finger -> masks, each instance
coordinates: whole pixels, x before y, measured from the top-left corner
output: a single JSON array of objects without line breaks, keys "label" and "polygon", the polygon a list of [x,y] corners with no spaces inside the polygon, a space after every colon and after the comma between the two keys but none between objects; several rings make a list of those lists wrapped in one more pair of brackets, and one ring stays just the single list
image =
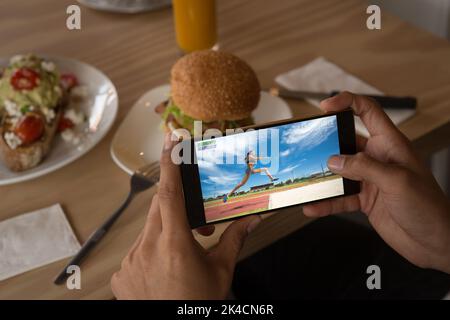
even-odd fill
[{"label": "finger", "polygon": [[386,184],[390,179],[392,173],[392,168],[387,164],[382,163],[372,158],[362,151],[354,155],[337,155],[330,157],[327,164],[329,169],[333,172],[351,180],[363,181],[367,181],[380,187]]},{"label": "finger", "polygon": [[215,230],[215,226],[213,225],[208,225],[196,229],[196,232],[201,235],[204,236],[209,236],[213,234]]},{"label": "finger", "polygon": [[148,238],[157,236],[161,231],[161,216],[159,210],[159,206],[158,197],[156,193],[152,199],[150,207],[148,212],[143,230],[140,233],[137,239],[129,251],[132,251],[138,247],[141,243],[144,236],[148,239]]},{"label": "finger", "polygon": [[120,299],[120,292],[119,287],[120,277],[118,272],[115,272],[112,276],[110,280],[110,287],[113,294],[116,298],[116,299]]},{"label": "finger", "polygon": [[139,234],[137,238],[132,246],[129,251],[130,252],[131,252],[135,251],[137,247],[141,244],[144,234],[144,230],[142,230]]},{"label": "finger", "polygon": [[375,100],[367,97],[353,94],[349,92],[342,92],[340,94],[322,101],[320,105],[321,109],[328,112],[333,111],[340,111],[350,107],[353,109],[355,115],[359,116],[366,127],[371,136],[374,136],[382,134],[390,134],[401,135],[400,131],[395,126],[390,119]]},{"label": "finger", "polygon": [[237,259],[241,249],[248,234],[254,230],[261,221],[261,218],[258,216],[250,216],[236,221],[229,225],[222,235],[218,244],[214,249],[211,254],[217,258],[228,270],[233,270]]},{"label": "finger", "polygon": [[143,231],[146,237],[148,236],[160,234],[162,229],[162,223],[160,210],[159,199],[158,194],[155,194],[152,199],[151,205],[149,210],[147,216]]},{"label": "finger", "polygon": [[128,260],[127,262],[128,264],[132,264],[135,259],[137,255],[139,255],[141,251],[140,252],[139,248],[143,247],[143,250],[149,250],[149,245],[155,243],[155,241],[151,241],[148,237],[145,241],[144,238],[144,231],[145,230],[141,231],[138,237],[133,245],[128,252],[126,257],[122,260],[121,269],[124,265],[126,260]]},{"label": "finger", "polygon": [[361,151],[365,150],[366,145],[368,141],[368,139],[364,137],[357,134],[356,137],[356,149],[359,151]]},{"label": "finger", "polygon": [[165,137],[164,146],[160,162],[160,177],[158,193],[163,232],[166,230],[169,232],[187,232],[191,233],[187,219],[185,209],[180,170],[178,166],[174,164],[171,158],[173,148],[175,144],[171,137],[172,136],[169,132]]},{"label": "finger", "polygon": [[333,199],[325,200],[320,202],[303,206],[303,213],[308,217],[314,217],[316,218],[326,216],[331,214],[335,214],[345,212],[351,212],[356,211],[360,209],[360,201],[358,195],[352,195]]}]

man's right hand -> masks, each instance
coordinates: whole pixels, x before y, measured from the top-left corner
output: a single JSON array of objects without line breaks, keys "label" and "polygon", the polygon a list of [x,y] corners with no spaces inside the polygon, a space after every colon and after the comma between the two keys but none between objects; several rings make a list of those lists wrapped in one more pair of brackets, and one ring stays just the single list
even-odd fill
[{"label": "man's right hand", "polygon": [[360,210],[366,214],[373,227],[392,248],[412,263],[420,267],[435,269],[450,273],[450,204],[429,170],[415,154],[409,141],[395,126],[374,100],[345,92],[321,102],[321,108],[328,112],[342,110],[351,106],[355,114],[360,117],[371,135],[369,139],[358,137],[357,142],[360,152],[355,155],[341,155],[330,157],[328,164],[330,170],[346,178],[363,182],[360,194],[328,200],[304,206],[304,215],[318,217],[341,212],[350,212]]}]

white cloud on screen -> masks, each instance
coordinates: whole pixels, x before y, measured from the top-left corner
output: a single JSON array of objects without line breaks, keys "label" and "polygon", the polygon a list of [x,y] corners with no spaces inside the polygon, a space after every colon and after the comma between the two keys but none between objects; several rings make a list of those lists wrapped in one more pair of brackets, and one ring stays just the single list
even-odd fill
[{"label": "white cloud on screen", "polygon": [[225,185],[229,185],[231,183],[240,181],[243,177],[243,175],[241,174],[229,174],[225,175],[218,173],[220,174],[215,175],[211,175],[206,178],[207,179],[202,180],[202,183],[209,184]]},{"label": "white cloud on screen", "polygon": [[287,167],[280,171],[279,172],[278,174],[282,174],[286,173],[291,172],[295,169],[301,165],[299,164],[295,165],[292,165]]},{"label": "white cloud on screen", "polygon": [[208,161],[204,159],[197,159],[197,163],[199,167],[203,170],[207,172],[213,172],[217,171],[217,167],[215,163],[214,162]]},{"label": "white cloud on screen", "polygon": [[267,143],[268,135],[263,132],[268,130],[262,130],[258,135],[258,131],[250,131],[243,134],[230,135],[215,139],[215,145],[214,149],[197,150],[197,160],[200,167],[206,170],[210,169],[214,169],[213,165],[228,163],[233,163],[244,164],[246,153],[250,150],[257,152],[258,148],[258,137],[259,139],[259,146]]},{"label": "white cloud on screen", "polygon": [[298,123],[293,125],[284,132],[282,137],[285,143],[290,144],[295,144],[299,148],[303,150],[307,150],[311,149],[325,141],[329,136],[337,130],[337,126],[336,117],[326,117]]},{"label": "white cloud on screen", "polygon": [[288,148],[287,150],[280,152],[280,156],[283,157],[284,157],[288,156],[291,152],[290,148],[289,150]]},{"label": "white cloud on screen", "polygon": [[306,159],[302,159],[298,161],[297,164],[293,165],[291,165],[285,168],[278,172],[278,174],[282,174],[286,173],[291,172],[295,169],[301,166],[301,163],[304,161],[306,161]]}]

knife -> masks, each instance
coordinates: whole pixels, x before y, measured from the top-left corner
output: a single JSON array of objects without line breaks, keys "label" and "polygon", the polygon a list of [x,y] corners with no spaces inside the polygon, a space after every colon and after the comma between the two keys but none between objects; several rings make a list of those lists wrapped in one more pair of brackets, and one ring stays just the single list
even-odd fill
[{"label": "knife", "polygon": [[[361,94],[363,95],[372,98],[378,102],[384,109],[393,109],[412,110],[416,109],[417,103],[417,99],[414,97],[406,96],[402,97],[388,96],[365,94]],[[302,91],[297,91],[274,87],[270,89],[270,94],[274,96],[291,99],[299,99],[303,100],[306,99],[323,100],[333,96],[339,94],[339,91],[335,91],[327,93],[318,92]]]}]

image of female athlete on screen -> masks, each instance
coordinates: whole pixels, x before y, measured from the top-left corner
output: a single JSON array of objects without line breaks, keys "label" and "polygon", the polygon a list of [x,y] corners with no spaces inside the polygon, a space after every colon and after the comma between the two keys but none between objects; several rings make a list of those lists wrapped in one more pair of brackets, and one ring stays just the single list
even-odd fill
[{"label": "image of female athlete on screen", "polygon": [[259,160],[264,158],[266,157],[261,157],[255,156],[253,151],[251,149],[246,155],[245,160],[247,167],[245,172],[245,176],[243,178],[228,194],[223,197],[223,202],[227,202],[228,198],[231,197],[234,192],[235,192],[244,185],[245,185],[248,180],[249,179],[251,174],[264,172],[272,182],[278,180],[278,178],[273,177],[270,173],[268,169],[264,167],[260,168],[253,168],[256,164],[257,160]]}]

